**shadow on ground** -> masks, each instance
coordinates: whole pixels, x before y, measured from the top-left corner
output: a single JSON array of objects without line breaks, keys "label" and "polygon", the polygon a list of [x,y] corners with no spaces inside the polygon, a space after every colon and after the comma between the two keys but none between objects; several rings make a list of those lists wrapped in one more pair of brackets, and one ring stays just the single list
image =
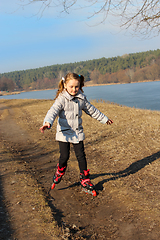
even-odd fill
[{"label": "shadow on ground", "polygon": [[11,239],[11,238],[13,231],[10,224],[9,217],[5,203],[4,195],[3,190],[2,179],[0,175],[0,239]]},{"label": "shadow on ground", "polygon": [[95,174],[91,175],[91,179],[94,179],[101,176],[105,176],[108,175],[108,176],[112,175],[112,177],[105,179],[101,181],[95,185],[96,190],[102,191],[103,189],[103,184],[109,181],[124,177],[128,176],[132,174],[134,174],[143,168],[147,165],[148,165],[153,162],[159,158],[160,158],[160,151],[158,151],[158,152],[145,158],[144,158],[133,163],[128,167],[125,169],[116,173],[109,173]]}]

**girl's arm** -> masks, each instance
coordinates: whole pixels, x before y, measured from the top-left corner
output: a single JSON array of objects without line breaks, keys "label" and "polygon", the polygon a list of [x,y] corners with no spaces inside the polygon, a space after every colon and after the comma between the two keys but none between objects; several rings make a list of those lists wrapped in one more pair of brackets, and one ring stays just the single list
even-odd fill
[{"label": "girl's arm", "polygon": [[94,106],[85,98],[84,108],[83,109],[85,113],[89,115],[93,118],[94,118],[104,124],[106,123],[108,124],[112,124],[113,122],[110,118],[109,120],[107,116],[106,116],[101,112]]},{"label": "girl's arm", "polygon": [[55,102],[54,103],[47,113],[44,120],[43,125],[39,130],[42,132],[45,132],[43,131],[52,127],[53,123],[55,120],[57,116],[62,109],[63,107],[62,102],[60,96],[55,100]]}]

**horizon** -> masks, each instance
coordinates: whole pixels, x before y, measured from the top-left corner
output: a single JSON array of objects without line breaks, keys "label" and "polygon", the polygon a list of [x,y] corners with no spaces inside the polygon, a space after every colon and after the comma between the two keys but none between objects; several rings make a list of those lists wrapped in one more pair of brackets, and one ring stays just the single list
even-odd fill
[{"label": "horizon", "polygon": [[140,52],[130,53],[126,53],[121,56],[119,56],[107,57],[109,58],[103,57],[95,59],[81,60],[83,61],[74,62],[64,63],[58,64],[60,63],[48,65],[40,67],[25,69],[19,70],[15,70],[13,71],[0,73],[1,74],[5,74],[13,72],[17,72],[30,70],[42,68],[49,67],[56,65],[71,64],[82,62],[92,61],[93,60],[97,60],[103,58],[106,58],[106,59],[110,58],[119,57],[123,57],[123,55],[126,55],[140,53],[150,51],[159,50],[160,48],[157,49],[144,51]]}]

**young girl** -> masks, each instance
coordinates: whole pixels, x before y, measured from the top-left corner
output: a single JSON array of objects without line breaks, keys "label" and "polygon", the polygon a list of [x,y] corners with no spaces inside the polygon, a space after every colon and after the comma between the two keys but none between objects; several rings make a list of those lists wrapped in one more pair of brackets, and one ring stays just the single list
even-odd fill
[{"label": "young girl", "polygon": [[50,128],[58,115],[58,120],[56,138],[59,142],[60,154],[59,163],[57,166],[57,170],[53,178],[53,187],[61,181],[62,177],[65,173],[67,166],[67,162],[69,158],[70,154],[70,143],[72,143],[74,148],[75,154],[77,158],[79,164],[80,174],[80,182],[83,188],[87,191],[94,191],[94,186],[91,182],[89,176],[89,170],[87,170],[87,164],[83,141],[85,138],[83,131],[81,115],[82,117],[82,110],[87,114],[96,119],[102,123],[112,124],[114,122],[102,113],[89,102],[84,94],[82,89],[84,85],[84,78],[82,75],[78,75],[74,73],[69,73],[59,82],[59,86],[54,103],[48,112],[44,120],[43,126],[39,129],[43,134],[45,130]]}]

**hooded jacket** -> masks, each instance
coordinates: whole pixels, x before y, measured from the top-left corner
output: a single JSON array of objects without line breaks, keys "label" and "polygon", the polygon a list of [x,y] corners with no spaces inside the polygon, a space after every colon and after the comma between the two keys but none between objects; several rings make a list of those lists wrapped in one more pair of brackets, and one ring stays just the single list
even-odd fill
[{"label": "hooded jacket", "polygon": [[84,140],[85,138],[82,125],[82,110],[87,114],[93,118],[97,119],[99,121],[104,124],[108,121],[108,117],[106,116],[102,113],[89,102],[86,97],[82,92],[80,89],[77,94],[74,96],[70,95],[66,90],[63,90],[63,92],[59,94],[54,103],[50,109],[47,113],[44,120],[44,123],[47,122],[52,126],[52,125],[58,115],[57,131],[56,136],[56,140],[64,142],[80,143],[79,142]]}]

